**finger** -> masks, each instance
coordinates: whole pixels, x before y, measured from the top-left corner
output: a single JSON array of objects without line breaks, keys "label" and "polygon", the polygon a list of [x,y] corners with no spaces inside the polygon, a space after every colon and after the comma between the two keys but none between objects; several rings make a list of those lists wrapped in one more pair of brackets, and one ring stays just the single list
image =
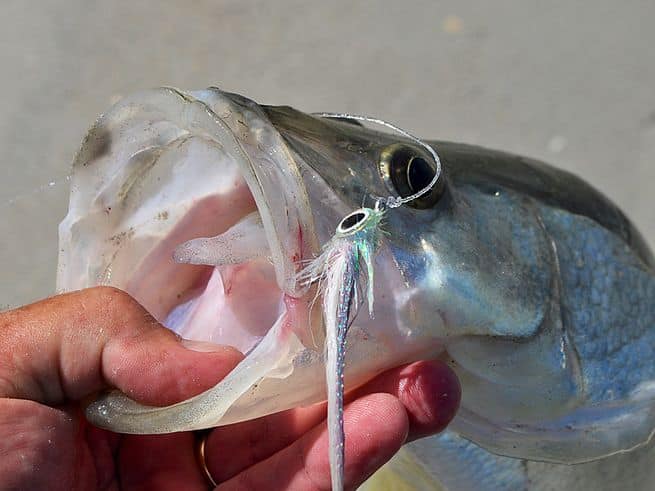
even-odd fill
[{"label": "finger", "polygon": [[[91,471],[93,461],[92,456],[84,446],[77,446],[80,451],[72,452],[64,450],[76,447],[77,439],[83,437],[79,421],[63,410],[42,405],[33,401],[14,399],[0,399],[0,475],[2,479],[0,489],[44,489],[53,490],[94,489],[100,478]],[[76,468],[77,472],[62,472],[62,469]],[[111,485],[109,480],[102,484]]]},{"label": "finger", "polygon": [[[344,481],[346,489],[354,489],[386,461],[391,458],[404,442],[408,431],[408,422],[406,413],[401,403],[393,396],[386,394],[371,394],[353,402],[346,407],[344,414],[344,428],[346,433]],[[304,491],[329,490],[331,485],[328,452],[328,436],[326,424],[322,423],[288,447],[275,454],[266,460],[251,467],[218,487],[220,491],[237,490],[244,491],[265,489],[269,490]]]},{"label": "finger", "polygon": [[[267,458],[299,438],[325,418],[325,403],[315,406],[288,411],[246,422],[214,429],[207,441],[207,452],[208,468],[217,481],[227,480],[252,465]],[[348,394],[347,401],[351,401],[370,393],[383,392],[396,396],[406,409],[410,424],[409,440],[436,433],[443,430],[454,416],[458,407],[461,393],[457,377],[445,363],[437,361],[415,363],[387,371],[363,386]]]},{"label": "finger", "polygon": [[215,428],[210,434],[206,442],[206,451],[207,465],[211,474],[218,483],[229,479],[250,466],[269,457],[281,449],[285,448],[315,426],[325,419],[326,411],[325,404],[320,404],[306,408],[302,408],[291,410],[245,422],[227,426]]},{"label": "finger", "polygon": [[461,388],[457,376],[447,364],[438,360],[416,362],[408,365],[387,371],[370,382],[353,392],[349,397],[356,398],[368,393],[383,392],[397,396],[407,411],[410,425],[408,441],[410,441],[443,431],[454,417],[459,407],[461,396]]},{"label": "finger", "polygon": [[127,435],[123,437],[119,458],[119,472],[121,483],[121,490],[126,491],[134,490],[143,491],[152,490],[163,491],[172,490],[205,491],[207,486],[194,453],[194,437],[191,432],[162,435]]},{"label": "finger", "polygon": [[241,354],[232,348],[216,346],[214,352],[200,352],[185,348],[176,335],[159,324],[129,295],[117,289],[100,287],[58,296],[12,311],[0,314],[0,397],[28,398],[49,404],[58,404],[67,399],[79,400],[90,394],[109,386],[118,388],[133,398],[147,404],[158,405],[170,404],[205,390],[225,376],[241,358]]}]

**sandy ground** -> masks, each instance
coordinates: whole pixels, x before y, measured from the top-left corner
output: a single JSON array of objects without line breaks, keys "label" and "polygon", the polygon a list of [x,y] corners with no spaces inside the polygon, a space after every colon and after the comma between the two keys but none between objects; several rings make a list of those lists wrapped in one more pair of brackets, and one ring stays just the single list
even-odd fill
[{"label": "sandy ground", "polygon": [[652,186],[655,179],[655,42],[655,3],[651,1],[497,1],[333,2],[276,1],[251,2],[203,0],[185,1],[3,0],[0,21],[0,169],[0,308],[29,300],[52,292],[56,251],[56,224],[65,212],[64,185],[69,163],[89,124],[120,95],[141,88],[162,85],[199,88],[214,84],[269,104],[288,104],[304,110],[341,110],[382,116],[427,137],[476,143],[541,158],[582,175],[613,198],[641,228],[651,244],[655,244],[655,213]]}]

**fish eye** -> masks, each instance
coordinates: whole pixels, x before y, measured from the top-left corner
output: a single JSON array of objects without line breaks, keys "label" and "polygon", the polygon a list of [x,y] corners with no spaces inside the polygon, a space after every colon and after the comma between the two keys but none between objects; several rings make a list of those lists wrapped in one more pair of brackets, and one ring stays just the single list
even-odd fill
[{"label": "fish eye", "polygon": [[419,156],[415,156],[410,158],[407,164],[406,171],[407,175],[406,178],[409,188],[415,193],[429,185],[433,178],[435,171],[433,167],[431,167],[425,159]]},{"label": "fish eye", "polygon": [[[437,166],[432,157],[424,150],[405,144],[393,144],[382,149],[379,162],[379,169],[384,181],[389,189],[403,198],[416,193],[428,186],[437,172]],[[432,208],[443,194],[444,180],[441,176],[436,184],[428,193],[406,204],[412,207],[421,209]]]},{"label": "fish eye", "polygon": [[357,228],[367,219],[368,213],[361,209],[353,212],[348,215],[342,219],[337,228],[337,233],[346,233],[354,231]]}]

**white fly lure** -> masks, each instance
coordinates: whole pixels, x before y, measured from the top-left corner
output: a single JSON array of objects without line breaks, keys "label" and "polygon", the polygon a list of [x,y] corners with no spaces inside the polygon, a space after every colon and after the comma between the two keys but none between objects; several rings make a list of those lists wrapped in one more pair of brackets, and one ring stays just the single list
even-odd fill
[{"label": "white fly lure", "polygon": [[409,196],[375,197],[375,208],[363,207],[350,213],[341,220],[334,235],[324,248],[322,253],[300,272],[300,278],[305,284],[318,283],[318,295],[322,296],[323,316],[326,328],[325,357],[328,410],[328,431],[332,490],[337,491],[343,490],[345,447],[345,438],[343,420],[344,379],[346,342],[347,333],[361,303],[360,296],[365,290],[370,318],[374,316],[374,258],[384,231],[381,225],[386,210],[396,208],[428,193],[438,183],[441,173],[441,162],[434,149],[412,135],[390,123],[370,117],[338,113],[316,113],[319,117],[363,121],[382,125],[395,131],[425,148],[433,157],[435,164],[435,173],[430,183],[424,188]]}]

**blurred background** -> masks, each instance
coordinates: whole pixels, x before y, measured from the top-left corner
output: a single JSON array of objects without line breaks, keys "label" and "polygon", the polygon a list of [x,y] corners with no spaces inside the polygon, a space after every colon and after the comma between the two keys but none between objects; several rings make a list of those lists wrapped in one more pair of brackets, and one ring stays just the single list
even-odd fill
[{"label": "blurred background", "polygon": [[590,0],[541,2],[536,0],[497,1],[309,2],[304,1],[130,0],[3,0],[0,24],[0,224],[0,309],[53,292],[57,249],[56,226],[66,211],[66,176],[72,158],[91,122],[122,95],[143,88],[164,85],[193,89],[214,85],[245,95],[261,103],[290,105],[305,111],[347,111],[380,116],[424,137],[469,142],[539,158],[581,175],[616,201],[640,228],[652,246],[655,242],[655,54],[655,2]]}]

